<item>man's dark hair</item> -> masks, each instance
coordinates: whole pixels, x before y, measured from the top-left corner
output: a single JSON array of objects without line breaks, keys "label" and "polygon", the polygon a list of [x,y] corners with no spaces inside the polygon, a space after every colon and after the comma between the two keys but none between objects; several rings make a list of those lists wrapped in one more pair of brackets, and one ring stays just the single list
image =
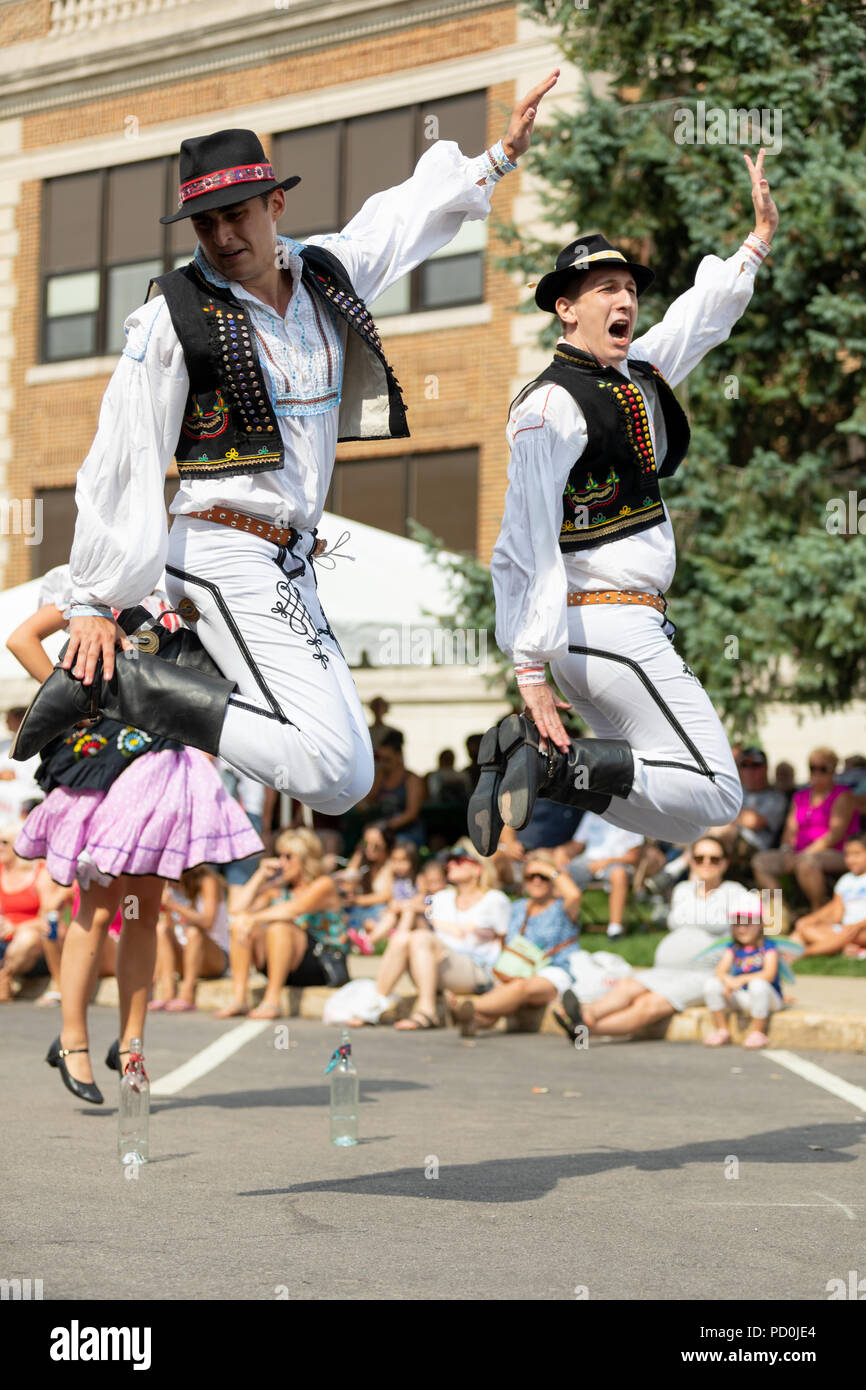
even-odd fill
[{"label": "man's dark hair", "polygon": [[389,730],[389,732],[383,736],[379,744],[379,748],[387,748],[398,753],[402,753],[404,744],[404,736],[402,732],[397,730]]}]

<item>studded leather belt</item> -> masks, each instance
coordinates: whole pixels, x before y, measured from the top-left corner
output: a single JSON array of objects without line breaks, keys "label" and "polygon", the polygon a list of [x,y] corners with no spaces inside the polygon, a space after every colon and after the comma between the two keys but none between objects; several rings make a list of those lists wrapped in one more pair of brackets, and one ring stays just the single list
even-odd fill
[{"label": "studded leather belt", "polygon": [[599,604],[629,604],[649,606],[664,614],[667,608],[666,600],[662,596],[638,591],[570,591],[567,595],[567,606],[579,606]]},{"label": "studded leather belt", "polygon": [[187,515],[226,526],[248,534],[255,535],[274,544],[291,548],[297,540],[300,533],[292,527],[283,528],[255,517],[232,510],[216,507],[208,510],[189,513]]}]

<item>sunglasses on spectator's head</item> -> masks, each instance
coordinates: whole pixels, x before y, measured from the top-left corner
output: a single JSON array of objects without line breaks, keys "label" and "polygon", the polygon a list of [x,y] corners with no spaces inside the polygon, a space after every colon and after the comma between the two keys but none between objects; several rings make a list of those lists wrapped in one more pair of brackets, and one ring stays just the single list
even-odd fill
[{"label": "sunglasses on spectator's head", "polygon": [[809,770],[810,772],[829,773],[834,770],[831,766],[821,763],[809,763]]},{"label": "sunglasses on spectator's head", "polygon": [[693,857],[693,863],[718,863],[723,862],[724,856],[716,854],[717,855],[699,855],[695,854]]}]

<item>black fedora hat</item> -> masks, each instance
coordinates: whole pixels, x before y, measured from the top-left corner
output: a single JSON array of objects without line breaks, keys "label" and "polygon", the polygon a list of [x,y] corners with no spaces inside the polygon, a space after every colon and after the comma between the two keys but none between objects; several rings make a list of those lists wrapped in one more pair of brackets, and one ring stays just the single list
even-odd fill
[{"label": "black fedora hat", "polygon": [[183,141],[180,148],[179,169],[179,212],[158,219],[165,224],[217,208],[229,206],[277,188],[290,189],[300,182],[300,176],[294,176],[282,181],[277,180],[272,166],[267,160],[261,143],[253,131],[242,129],[230,129]]},{"label": "black fedora hat", "polygon": [[635,279],[638,296],[654,281],[654,274],[649,268],[631,261],[623,252],[614,247],[600,233],[576,238],[558,254],[555,269],[547,274],[538,282],[535,294],[536,304],[543,310],[554,313],[556,301],[576,275],[607,266],[630,271]]}]

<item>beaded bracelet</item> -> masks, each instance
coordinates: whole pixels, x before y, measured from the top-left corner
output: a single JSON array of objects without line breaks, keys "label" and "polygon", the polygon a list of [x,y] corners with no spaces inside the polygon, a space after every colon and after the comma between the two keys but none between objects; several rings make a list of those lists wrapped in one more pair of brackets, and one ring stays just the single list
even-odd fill
[{"label": "beaded bracelet", "polygon": [[503,143],[501,139],[495,144],[484,152],[490,166],[490,176],[497,181],[506,173],[514,171],[517,167],[516,163],[511,163],[505,153]]}]

